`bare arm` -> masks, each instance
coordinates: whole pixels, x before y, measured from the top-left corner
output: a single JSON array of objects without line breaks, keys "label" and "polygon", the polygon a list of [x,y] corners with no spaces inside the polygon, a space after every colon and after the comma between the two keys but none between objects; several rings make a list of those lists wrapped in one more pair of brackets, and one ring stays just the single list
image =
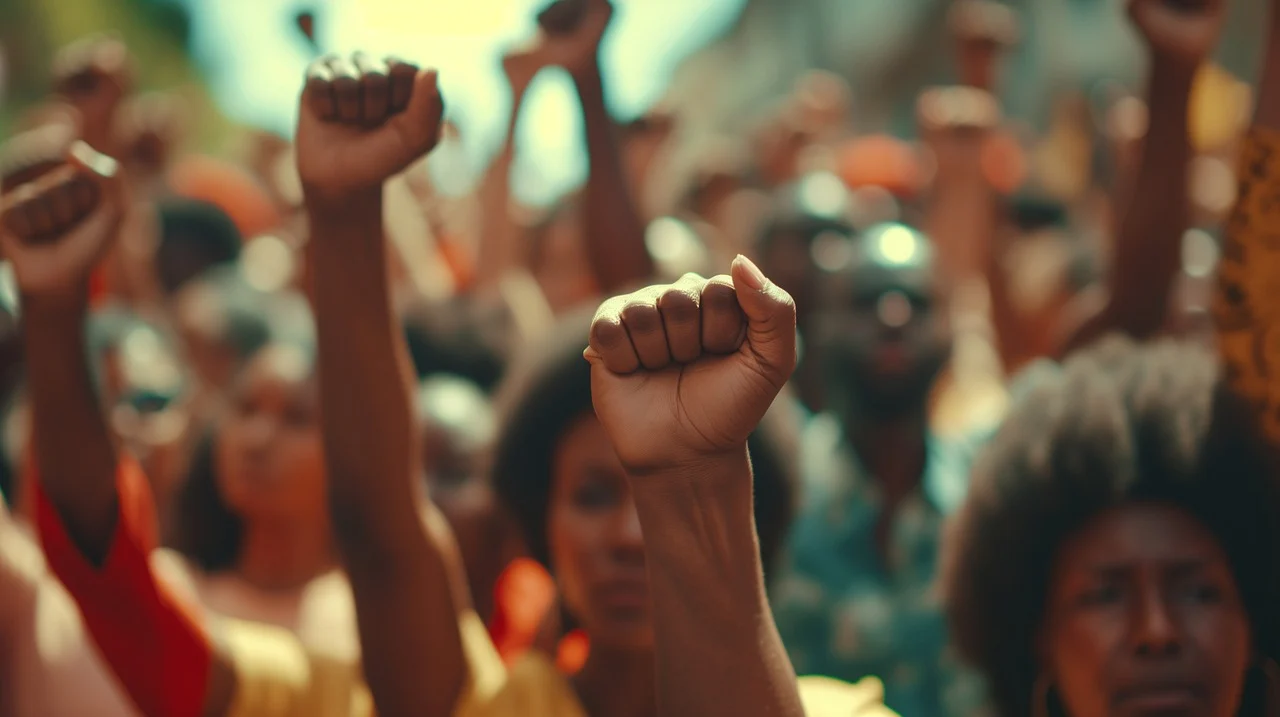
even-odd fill
[{"label": "bare arm", "polygon": [[653,275],[654,266],[645,242],[645,222],[641,217],[623,163],[617,128],[607,109],[605,89],[598,58],[600,42],[611,20],[613,10],[609,0],[585,0],[583,15],[576,28],[566,35],[552,35],[547,41],[554,57],[571,75],[581,101],[589,165],[589,171],[583,204],[585,238],[587,254],[599,286],[606,292],[619,291],[644,281]]},{"label": "bare arm", "polygon": [[[689,275],[676,284],[609,300],[597,311],[586,356],[592,363],[593,405],[630,477],[644,537],[653,608],[658,710],[664,716],[803,715],[795,677],[767,605],[752,509],[751,473],[745,441],[792,372],[795,362],[794,304],[786,293],[769,282],[741,256],[733,265],[733,276],[707,280]],[[662,345],[661,356],[650,349]]]},{"label": "bare arm", "polygon": [[1060,357],[1112,331],[1120,330],[1138,339],[1148,338],[1164,327],[1170,292],[1181,264],[1181,241],[1189,220],[1188,177],[1191,150],[1188,123],[1188,100],[1196,71],[1216,43],[1225,12],[1225,0],[1208,0],[1196,8],[1180,9],[1165,0],[1131,0],[1130,14],[1151,48],[1151,67],[1147,91],[1150,121],[1128,197],[1122,199],[1105,302],[1087,315],[1068,316],[1061,343],[1056,353]]},{"label": "bare arm", "polygon": [[425,498],[420,488],[416,431],[410,391],[412,371],[389,294],[382,214],[382,184],[431,149],[438,140],[443,109],[434,74],[397,62],[386,65],[358,54],[355,59],[336,58],[313,63],[303,97],[298,134],[298,159],[312,234],[313,299],[318,323],[320,389],[331,514],[355,597],[365,673],[381,715],[450,715],[468,677],[458,627],[459,598],[451,586],[448,557],[421,521],[418,507]]}]

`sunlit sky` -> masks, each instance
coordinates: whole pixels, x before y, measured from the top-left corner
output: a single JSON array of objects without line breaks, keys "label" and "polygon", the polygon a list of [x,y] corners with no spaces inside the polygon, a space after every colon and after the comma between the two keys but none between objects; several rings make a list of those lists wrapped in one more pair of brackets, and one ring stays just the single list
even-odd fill
[{"label": "sunlit sky", "polygon": [[[439,69],[451,119],[462,129],[463,147],[439,149],[432,166],[444,190],[467,183],[495,151],[506,128],[511,98],[500,65],[502,50],[534,32],[534,16],[547,0],[331,0],[318,4],[317,40],[325,51],[347,52],[362,48],[377,54],[393,54]],[[310,4],[294,0],[186,0],[193,17],[194,51],[224,112],[237,121],[290,134],[295,120],[298,92],[310,51],[293,23],[296,12]],[[641,113],[660,97],[679,61],[730,26],[746,0],[617,0],[613,25],[603,44],[602,63],[614,114],[625,119]],[[530,90],[517,139],[516,194],[527,201],[544,204],[581,183],[586,172],[581,123],[571,83],[561,72],[546,71]]]}]

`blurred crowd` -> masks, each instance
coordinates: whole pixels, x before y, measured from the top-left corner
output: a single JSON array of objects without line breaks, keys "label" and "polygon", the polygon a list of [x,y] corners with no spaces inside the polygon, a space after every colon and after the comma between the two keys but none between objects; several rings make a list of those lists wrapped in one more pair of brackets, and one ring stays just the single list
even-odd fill
[{"label": "blurred crowd", "polygon": [[[1231,0],[1125,0],[1149,56],[1145,86],[1062,97],[1046,132],[1006,115],[1000,101],[1005,59],[1022,40],[1017,12],[997,0],[951,0],[948,23],[954,82],[919,94],[913,139],[860,132],[859,99],[840,76],[813,70],[743,135],[683,144],[680,108],[661,106],[625,125],[610,116],[598,52],[615,14],[609,0],[555,0],[536,16],[537,32],[502,58],[513,101],[505,143],[474,189],[462,195],[435,191],[425,157],[457,140],[435,72],[378,52],[319,56],[299,82],[299,123],[293,139],[244,128],[237,157],[190,151],[191,109],[175,94],[141,92],[127,42],[114,35],[87,36],[57,54],[46,102],[26,108],[0,150],[0,715],[605,717],[799,714],[920,717],[1280,714],[1280,494],[1273,465],[1280,442],[1280,294],[1280,0],[1271,0],[1262,78],[1252,87],[1210,62]],[[511,188],[515,133],[528,87],[549,67],[567,72],[580,100],[590,175],[582,188],[548,208],[521,207]]]}]

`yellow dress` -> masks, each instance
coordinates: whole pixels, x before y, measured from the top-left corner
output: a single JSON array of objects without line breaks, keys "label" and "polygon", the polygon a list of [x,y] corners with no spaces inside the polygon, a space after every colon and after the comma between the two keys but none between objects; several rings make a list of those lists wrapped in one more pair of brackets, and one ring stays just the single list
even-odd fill
[{"label": "yellow dress", "polygon": [[[358,665],[308,652],[292,634],[279,628],[228,620],[221,635],[236,671],[237,687],[228,717],[374,717],[373,702]],[[472,612],[461,619],[459,625],[472,679],[457,707],[455,717],[587,717],[569,681],[549,660],[533,652],[505,668],[479,618]],[[823,677],[804,677],[798,681],[806,713],[812,717],[897,717],[883,705],[883,689],[879,681],[872,677],[853,684]]]}]

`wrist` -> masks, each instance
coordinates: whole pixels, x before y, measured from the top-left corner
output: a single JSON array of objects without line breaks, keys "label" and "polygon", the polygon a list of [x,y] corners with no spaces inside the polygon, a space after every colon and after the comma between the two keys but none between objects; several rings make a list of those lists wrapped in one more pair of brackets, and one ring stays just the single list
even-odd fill
[{"label": "wrist", "polygon": [[700,501],[710,499],[714,506],[726,508],[745,508],[746,515],[750,515],[750,507],[753,493],[749,457],[745,445],[721,453],[707,454],[668,466],[649,468],[642,471],[627,469],[638,510],[643,513],[650,512],[667,513],[670,506],[677,504],[692,506]]},{"label": "wrist", "polygon": [[55,290],[46,290],[35,293],[20,291],[19,304],[24,323],[38,327],[60,325],[64,323],[74,323],[78,326],[88,312],[89,298],[89,287],[87,279],[70,286]]},{"label": "wrist", "polygon": [[348,223],[352,221],[362,220],[372,215],[381,216],[383,196],[383,188],[380,184],[371,187],[340,189],[336,190],[304,185],[303,190],[306,210],[308,217],[326,222]]}]

